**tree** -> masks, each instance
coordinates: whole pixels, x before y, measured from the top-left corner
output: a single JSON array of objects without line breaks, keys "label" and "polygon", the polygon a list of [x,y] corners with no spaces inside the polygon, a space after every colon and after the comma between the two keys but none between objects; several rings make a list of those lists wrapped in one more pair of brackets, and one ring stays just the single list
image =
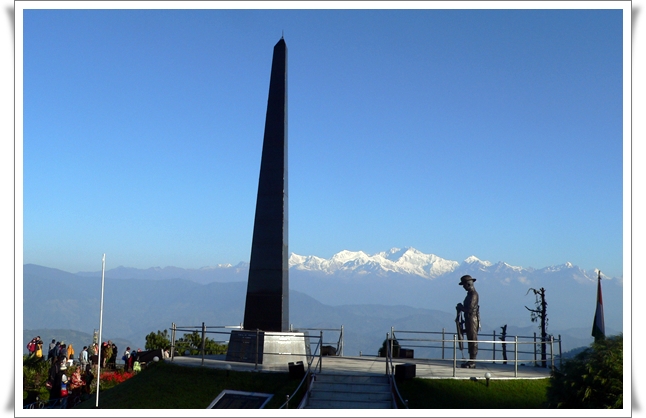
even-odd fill
[{"label": "tree", "polygon": [[556,369],[551,373],[550,384],[547,389],[548,407],[553,408],[623,408],[623,337],[621,334],[597,341],[571,359],[566,360],[561,369]]},{"label": "tree", "polygon": [[[201,333],[197,331],[190,333],[185,333],[184,336],[176,341],[176,351],[181,355],[183,355],[187,349],[191,355],[196,355],[201,353],[202,343]],[[207,337],[205,337],[204,346],[205,354],[226,354],[227,350],[227,345],[219,344]]]},{"label": "tree", "polygon": [[148,350],[160,349],[165,350],[170,348],[170,340],[168,335],[168,331],[166,329],[162,332],[158,330],[157,333],[152,332],[145,337],[146,339],[145,349]]},{"label": "tree", "polygon": [[536,297],[536,309],[531,309],[525,306],[531,313],[531,321],[536,322],[540,319],[541,339],[541,367],[546,368],[547,366],[547,362],[546,341],[548,340],[547,327],[548,320],[546,311],[547,303],[545,299],[545,288],[538,290],[531,288],[526,292],[533,291]]}]

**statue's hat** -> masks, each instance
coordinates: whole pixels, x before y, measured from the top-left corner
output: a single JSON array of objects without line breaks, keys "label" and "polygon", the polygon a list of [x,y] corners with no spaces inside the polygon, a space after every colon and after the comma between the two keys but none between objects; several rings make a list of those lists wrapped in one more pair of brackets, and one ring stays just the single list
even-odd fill
[{"label": "statue's hat", "polygon": [[468,281],[474,282],[477,280],[469,275],[465,275],[461,277],[459,285],[461,286],[465,285]]}]

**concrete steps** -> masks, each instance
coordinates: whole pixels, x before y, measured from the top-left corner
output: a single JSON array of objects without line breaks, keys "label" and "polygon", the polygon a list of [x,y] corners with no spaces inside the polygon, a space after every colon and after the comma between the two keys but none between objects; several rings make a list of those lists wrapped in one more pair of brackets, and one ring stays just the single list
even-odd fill
[{"label": "concrete steps", "polygon": [[316,375],[316,379],[313,383],[308,401],[305,408],[310,409],[388,409],[392,408],[392,399],[389,382],[387,376],[369,375],[335,374],[323,373]]}]

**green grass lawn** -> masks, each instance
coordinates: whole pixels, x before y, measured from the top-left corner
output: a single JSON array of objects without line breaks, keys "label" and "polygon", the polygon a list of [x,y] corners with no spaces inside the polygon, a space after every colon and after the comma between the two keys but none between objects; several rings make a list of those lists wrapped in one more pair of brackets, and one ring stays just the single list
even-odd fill
[{"label": "green grass lawn", "polygon": [[[292,395],[301,380],[290,378],[289,373],[264,372],[238,372],[202,367],[186,367],[164,362],[154,365],[128,380],[110,389],[100,391],[99,407],[107,409],[205,409],[221,391],[226,389],[253,392],[269,393],[275,395],[265,408],[277,408],[285,402],[287,395]],[[408,400],[410,409],[469,409],[473,408],[490,409],[532,409],[545,407],[546,391],[550,379],[526,380],[492,380],[487,388],[485,380],[426,379],[417,378],[397,383],[403,398]],[[75,408],[94,408],[96,400],[93,395],[89,400],[80,404]],[[299,393],[290,403],[290,408],[296,408],[303,394]]]},{"label": "green grass lawn", "polygon": [[[99,409],[205,409],[224,389],[275,394],[265,408],[277,408],[285,402],[287,394],[291,396],[301,380],[290,378],[288,373],[235,372],[203,367],[185,367],[164,362],[160,362],[141,372],[130,379],[112,388],[99,392]],[[76,406],[76,408],[95,408],[96,400],[94,394],[90,399]],[[288,406],[293,407],[297,406],[296,402]]]},{"label": "green grass lawn", "polygon": [[546,407],[546,391],[550,379],[514,380],[491,380],[488,388],[484,379],[474,380],[440,379],[420,379],[419,378],[398,382],[398,387],[403,399],[408,400],[409,408],[414,409],[531,409]]}]

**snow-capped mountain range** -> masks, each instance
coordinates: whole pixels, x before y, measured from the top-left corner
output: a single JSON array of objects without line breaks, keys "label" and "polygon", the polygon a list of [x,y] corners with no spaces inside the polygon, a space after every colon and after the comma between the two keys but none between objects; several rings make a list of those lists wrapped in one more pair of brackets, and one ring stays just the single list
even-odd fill
[{"label": "snow-capped mountain range", "polygon": [[[342,251],[327,259],[315,256],[303,256],[292,253],[289,260],[290,270],[317,272],[329,275],[354,275],[375,274],[381,276],[396,274],[412,275],[432,280],[444,275],[456,272],[467,274],[490,273],[508,275],[507,279],[515,278],[521,282],[529,276],[538,276],[550,273],[567,272],[577,281],[597,280],[597,270],[586,271],[567,262],[561,265],[551,266],[540,269],[526,268],[510,265],[504,262],[493,263],[481,260],[474,256],[470,256],[461,263],[451,260],[447,260],[432,254],[425,254],[414,248],[409,247],[404,249],[396,248],[370,255],[362,251]],[[607,280],[611,278],[602,273],[602,278]]]},{"label": "snow-capped mountain range", "polygon": [[[289,260],[289,290],[302,293],[325,305],[335,307],[363,305],[372,306],[406,307],[444,312],[450,318],[458,302],[462,302],[466,292],[459,286],[459,278],[466,273],[477,279],[476,288],[480,297],[480,306],[483,328],[496,329],[505,324],[522,327],[531,325],[528,309],[534,305],[536,299],[529,289],[545,287],[550,325],[553,329],[590,328],[595,313],[597,292],[597,270],[586,271],[568,262],[538,269],[515,266],[502,262],[493,263],[470,256],[461,262],[444,259],[433,254],[425,254],[413,248],[394,248],[371,255],[361,251],[342,251],[327,259],[312,255],[306,256],[291,253]],[[210,286],[231,286],[248,281],[249,265],[246,261],[234,265],[229,264],[193,269],[171,267],[142,269],[123,267],[106,270],[106,281],[118,286],[113,279],[124,279],[145,286],[142,281],[166,281],[155,285],[149,284],[150,288],[170,286],[191,287],[195,284]],[[603,297],[606,326],[620,331],[623,327],[623,313],[625,304],[623,278],[608,277],[602,274]],[[24,265],[25,271],[30,277],[49,277],[63,281],[72,276],[88,279],[101,277],[101,272],[81,272],[73,274],[35,265]],[[370,322],[381,316],[381,309],[370,310]],[[244,296],[239,297],[240,310],[244,305]],[[312,315],[325,315],[314,308]]]},{"label": "snow-capped mountain range", "polygon": [[345,250],[334,255],[329,259],[325,259],[315,256],[302,256],[292,253],[289,260],[290,269],[317,271],[333,274],[341,272],[354,272],[360,274],[370,273],[385,274],[389,273],[410,274],[430,279],[455,270],[459,266],[458,262],[443,259],[433,254],[425,254],[413,248],[400,249],[394,248],[388,251],[378,253],[371,256],[361,251],[354,252]]},{"label": "snow-capped mountain range", "polygon": [[[530,284],[548,277],[568,277],[579,283],[587,283],[596,282],[598,270],[585,270],[568,262],[539,269],[514,266],[501,261],[496,263],[481,260],[472,255],[461,262],[444,259],[434,254],[426,254],[412,247],[394,248],[371,255],[361,251],[342,250],[328,259],[312,255],[306,256],[292,253],[289,258],[289,268],[293,275],[324,276],[339,278],[379,277],[390,278],[402,276],[420,278],[435,282],[443,277],[453,277],[457,275],[469,274],[475,277],[481,276],[495,278],[503,283],[518,282],[525,284]],[[186,269],[169,266],[140,269],[120,266],[106,271],[106,277],[118,279],[146,279],[150,280],[180,278],[202,283],[234,281],[247,280],[249,262],[241,262],[235,265],[229,264],[221,264],[194,269]],[[622,284],[622,277],[609,277],[602,273],[602,279],[612,280],[617,284]],[[77,275],[87,277],[100,275],[100,272],[78,272]]]}]

